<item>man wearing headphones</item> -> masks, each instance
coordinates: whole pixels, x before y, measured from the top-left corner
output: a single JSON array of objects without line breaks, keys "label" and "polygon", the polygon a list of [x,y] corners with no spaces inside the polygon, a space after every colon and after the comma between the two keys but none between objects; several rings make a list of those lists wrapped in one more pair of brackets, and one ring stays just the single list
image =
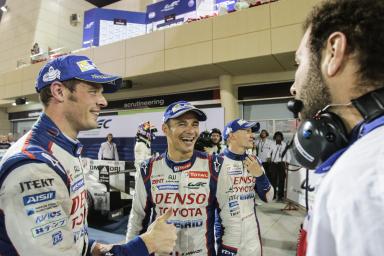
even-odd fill
[{"label": "man wearing headphones", "polygon": [[302,122],[295,137],[292,150],[299,163],[308,168],[316,169],[315,173],[324,176],[317,190],[312,212],[306,220],[308,235],[304,230],[298,250],[298,255],[334,256],[375,255],[381,254],[384,250],[383,236],[384,232],[383,218],[384,214],[384,112],[383,108],[384,96],[384,14],[384,1],[372,0],[329,0],[323,2],[312,11],[305,24],[306,30],[296,54],[297,69],[294,83],[291,88],[291,93],[304,104],[299,112]]},{"label": "man wearing headphones", "polygon": [[107,141],[102,143],[99,150],[98,155],[98,159],[101,160],[112,160],[119,161],[119,158],[116,145],[113,141],[113,136],[110,132],[107,136]]}]

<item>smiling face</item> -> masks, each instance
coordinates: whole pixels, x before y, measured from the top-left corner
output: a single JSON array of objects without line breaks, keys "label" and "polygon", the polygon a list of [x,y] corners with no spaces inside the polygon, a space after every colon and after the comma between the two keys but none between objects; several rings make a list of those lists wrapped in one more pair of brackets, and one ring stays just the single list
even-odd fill
[{"label": "smiling face", "polygon": [[181,160],[185,160],[191,157],[193,153],[195,143],[199,135],[199,122],[196,116],[193,112],[188,112],[178,117],[170,120],[162,126],[163,131],[167,138],[168,148],[168,153],[172,160],[178,161]]},{"label": "smiling face", "polygon": [[308,46],[308,42],[310,34],[310,29],[308,29],[305,34],[296,53],[296,62],[298,66],[295,76],[295,81],[291,88],[291,94],[295,96],[295,98],[303,102],[303,108],[300,114],[300,119],[307,119],[312,117],[320,110],[331,103],[331,98],[329,90],[323,78],[323,76],[317,64],[314,53],[313,55]]},{"label": "smiling face", "polygon": [[247,149],[251,149],[253,148],[254,140],[254,135],[250,127],[247,129],[241,129],[237,131],[230,134],[228,141],[228,143],[231,149],[236,153],[236,152],[240,152],[244,153]]},{"label": "smiling face", "polygon": [[80,131],[94,129],[98,127],[97,121],[101,108],[107,106],[106,100],[102,94],[102,85],[98,84],[92,84],[84,82],[79,82],[76,86],[75,90],[72,92],[65,88],[66,91],[65,96],[63,103],[64,104],[63,108],[64,116],[67,121],[73,132],[77,133]]}]

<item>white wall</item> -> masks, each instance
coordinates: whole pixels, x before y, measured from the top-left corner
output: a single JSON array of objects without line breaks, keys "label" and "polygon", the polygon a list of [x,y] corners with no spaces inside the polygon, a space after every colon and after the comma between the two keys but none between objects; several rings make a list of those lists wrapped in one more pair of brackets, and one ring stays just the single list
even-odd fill
[{"label": "white wall", "polygon": [[8,0],[6,4],[9,8],[8,12],[3,14],[0,24],[0,74],[16,69],[17,60],[22,59],[28,64],[30,60],[30,50],[35,42],[38,42],[41,51],[47,51],[48,45],[53,49],[61,47],[65,47],[72,50],[81,48],[82,42],[82,22],[75,27],[71,26],[69,22],[69,18],[70,14],[75,13],[80,14],[83,22],[83,12],[94,7],[94,6],[85,1],[75,0]]},{"label": "white wall", "polygon": [[8,0],[6,4],[9,8],[9,11],[3,14],[0,24],[0,74],[6,71],[14,70],[16,67],[16,63],[18,59],[28,59],[30,55],[30,50],[33,44],[36,27],[37,19],[39,12],[41,0]]},{"label": "white wall", "polygon": [[[40,49],[42,51],[47,51],[49,46],[53,49],[64,47],[69,50],[73,50],[81,48],[82,44],[84,11],[93,8],[94,6],[85,1],[73,0],[41,0],[41,7],[37,22],[35,37],[35,41],[39,43]],[[81,21],[77,26],[72,26],[70,23],[70,15],[75,13],[80,15]]]}]

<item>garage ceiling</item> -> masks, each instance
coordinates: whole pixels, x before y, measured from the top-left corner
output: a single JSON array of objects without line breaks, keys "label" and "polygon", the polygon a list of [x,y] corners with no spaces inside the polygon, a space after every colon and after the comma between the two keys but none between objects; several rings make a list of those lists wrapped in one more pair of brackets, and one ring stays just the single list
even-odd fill
[{"label": "garage ceiling", "polygon": [[100,8],[111,4],[117,2],[121,0],[84,0]]}]

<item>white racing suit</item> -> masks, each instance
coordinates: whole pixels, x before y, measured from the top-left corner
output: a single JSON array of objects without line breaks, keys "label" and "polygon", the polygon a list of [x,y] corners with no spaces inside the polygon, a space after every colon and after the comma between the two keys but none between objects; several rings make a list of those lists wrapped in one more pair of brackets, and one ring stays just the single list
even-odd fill
[{"label": "white racing suit", "polygon": [[224,160],[220,174],[217,188],[219,192],[218,200],[219,206],[217,219],[215,224],[216,230],[216,235],[218,238],[218,255],[228,255],[253,256],[262,255],[262,249],[259,224],[257,219],[255,197],[257,192],[260,199],[266,202],[273,200],[273,189],[268,179],[265,174],[258,177],[251,176],[245,168],[243,162],[247,155],[238,155],[231,152],[227,149],[223,152]]},{"label": "white racing suit", "polygon": [[141,140],[137,140],[135,144],[134,151],[134,159],[135,157],[134,164],[137,172],[139,172],[140,167],[141,163],[150,158],[151,158],[151,151],[150,144],[145,142]]},{"label": "white racing suit", "polygon": [[[63,134],[47,115],[43,114],[31,130],[22,138],[10,148],[0,163],[0,255],[52,255],[56,256],[89,255],[93,242],[88,240],[87,223],[87,193],[82,166],[79,157],[83,146],[77,141],[71,139]],[[135,238],[135,252],[141,252],[133,255],[148,255],[148,251],[140,238]],[[127,252],[132,248],[124,247],[125,248],[116,247],[112,252]]]},{"label": "white racing suit", "polygon": [[135,192],[132,209],[129,219],[127,235],[127,240],[133,239],[133,237],[146,231],[149,225],[157,217],[162,214],[171,206],[173,210],[173,215],[168,222],[175,224],[177,231],[177,238],[175,250],[173,255],[209,256],[216,256],[214,245],[214,217],[217,204],[217,180],[220,170],[220,168],[223,158],[216,155],[208,155],[199,151],[195,151],[191,159],[187,161],[176,163],[167,158],[167,152],[156,158],[152,158],[142,164],[139,176],[136,180]]}]

